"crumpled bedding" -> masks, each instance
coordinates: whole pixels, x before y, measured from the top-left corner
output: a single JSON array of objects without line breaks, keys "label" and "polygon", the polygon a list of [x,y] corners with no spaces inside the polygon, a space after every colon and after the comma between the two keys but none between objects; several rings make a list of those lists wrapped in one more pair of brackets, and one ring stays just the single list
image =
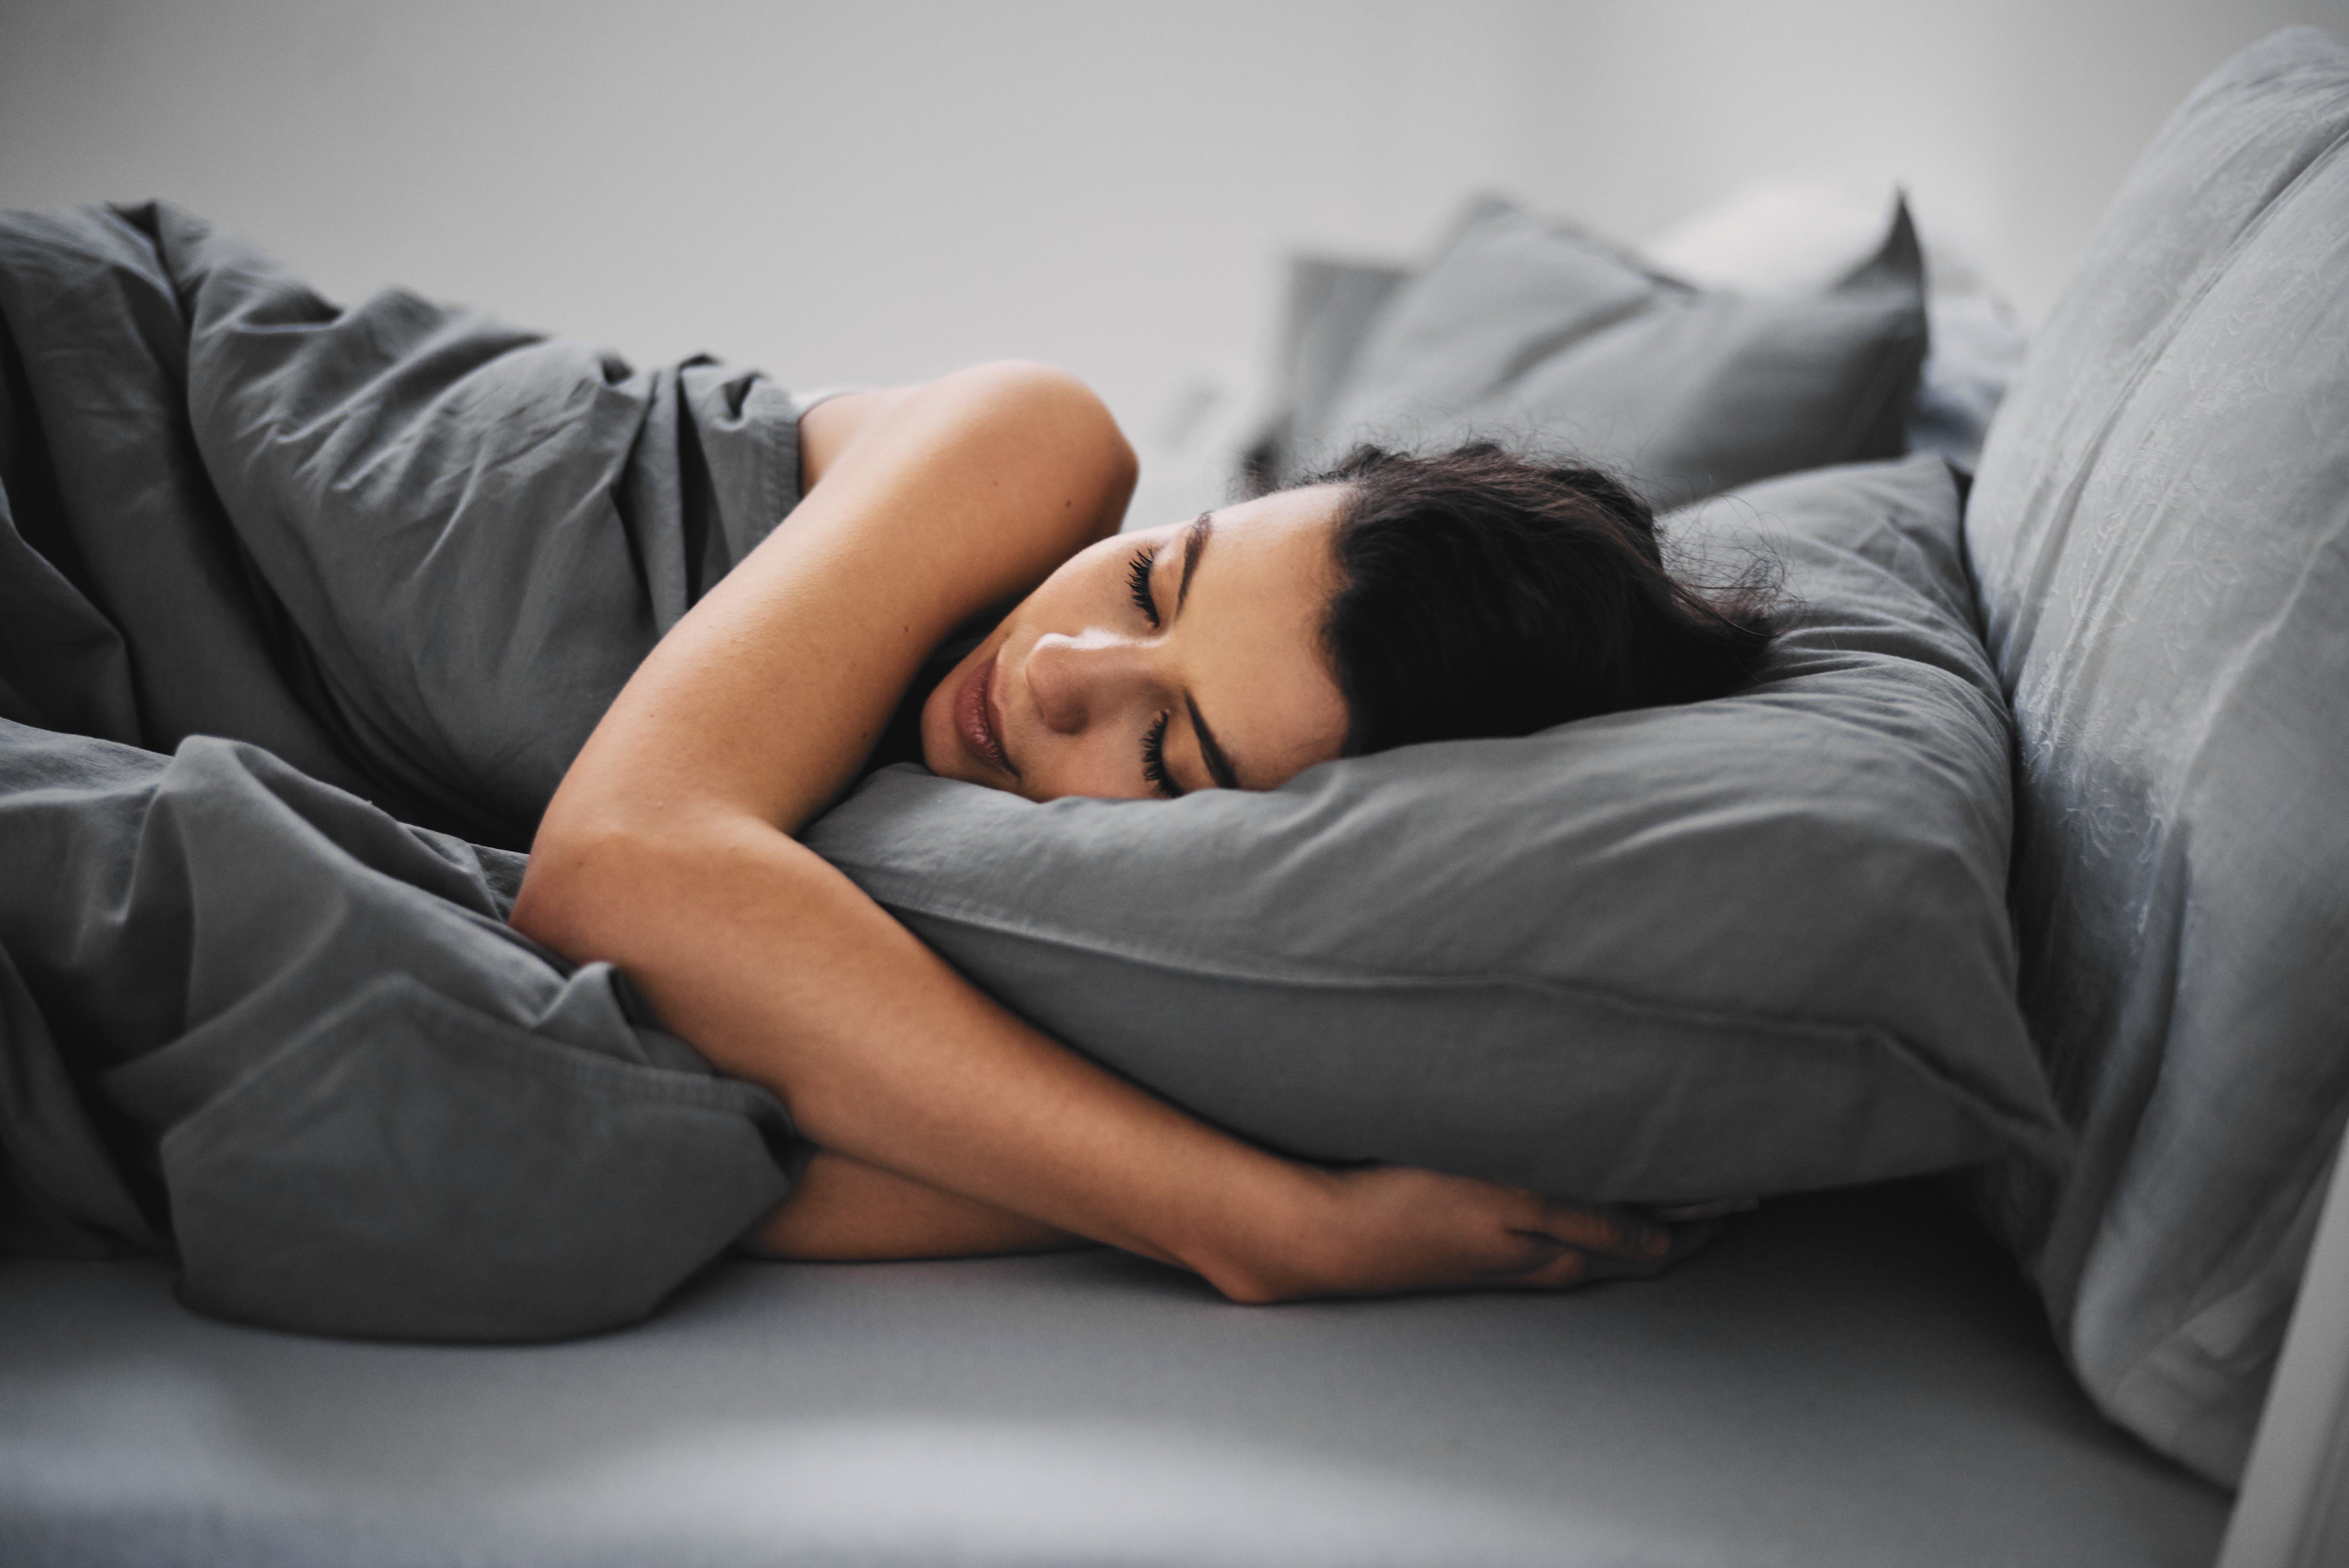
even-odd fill
[{"label": "crumpled bedding", "polygon": [[805,1150],[774,1098],[715,1072],[652,1019],[612,969],[571,966],[504,927],[523,848],[570,759],[649,645],[797,501],[799,401],[761,377],[699,361],[655,371],[392,291],[341,310],[244,244],[157,204],[0,218],[0,1250],[74,1257],[170,1249],[190,1305],[238,1319],[314,1332],[431,1339],[531,1339],[589,1332],[636,1320],[781,1201]]}]

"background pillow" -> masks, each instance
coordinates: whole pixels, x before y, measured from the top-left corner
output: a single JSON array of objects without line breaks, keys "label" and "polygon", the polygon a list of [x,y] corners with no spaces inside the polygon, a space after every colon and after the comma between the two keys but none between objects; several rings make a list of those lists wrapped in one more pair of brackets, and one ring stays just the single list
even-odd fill
[{"label": "background pillow", "polygon": [[[1816,173],[1757,180],[1678,221],[1639,248],[1649,264],[1698,286],[1751,295],[1792,298],[1819,293],[1863,264],[1882,242],[1883,214],[1900,199],[1896,186],[1878,180]],[[1919,235],[1926,264],[1929,346],[1907,428],[1908,449],[1938,451],[1970,472],[1977,466],[1988,422],[2020,362],[2027,335],[1977,261],[1927,222]]]},{"label": "background pillow", "polygon": [[1775,540],[1804,608],[1754,690],[1713,703],[1606,716],[1525,738],[1423,746],[1318,767],[1273,792],[1200,791],[1174,802],[1065,799],[1043,805],[903,768],[884,771],[809,830],[806,840],[987,990],[1060,1037],[1201,1115],[1270,1144],[1322,1160],[1389,1160],[1467,1172],[1579,1198],[1666,1202],[1817,1187],[1948,1166],[2021,1147],[2054,1157],[2061,1139],[2016,1009],[2005,893],[2009,749],[2004,713],[1971,624],[1952,478],[1938,458],[1792,478],[1673,521],[1682,540],[1725,549],[1760,531]]},{"label": "background pillow", "polygon": [[1302,442],[1321,440],[1338,400],[1345,396],[1348,377],[1383,307],[1413,274],[1402,266],[1309,255],[1292,255],[1269,418],[1239,459],[1247,489],[1257,492],[1279,488],[1306,471],[1297,454]]},{"label": "background pillow", "polygon": [[2059,1333],[2086,1386],[2110,1413],[2156,1444],[2223,1481],[2240,1475],[2292,1304],[2349,1098],[2349,48],[2306,28],[2276,36],[2224,65],[2171,119],[2133,171],[2040,333],[1990,437],[1968,526],[1992,649],[2021,737],[2015,909],[2026,1010],[2082,1150],[2070,1176],[2018,1167],[2002,1173],[1995,1205],[2044,1289]]},{"label": "background pillow", "polygon": [[1898,455],[1926,345],[1923,270],[1915,233],[1901,206],[1878,253],[1830,291],[1792,300],[1704,292],[1648,269],[1633,256],[1577,230],[1492,201],[1475,208],[1433,266],[1395,291],[1346,367],[1342,391],[1322,408],[1307,397],[1291,411],[1269,478],[1287,483],[1367,438],[1412,448],[1451,446],[1472,432],[1537,438],[1625,474],[1657,505],[1686,501],[1761,478],[1822,465]]}]

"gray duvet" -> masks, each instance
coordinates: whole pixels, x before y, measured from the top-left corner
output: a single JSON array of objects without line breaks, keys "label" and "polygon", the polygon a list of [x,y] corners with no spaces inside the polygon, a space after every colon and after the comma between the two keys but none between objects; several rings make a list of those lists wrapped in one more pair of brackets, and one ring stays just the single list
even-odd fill
[{"label": "gray duvet", "polygon": [[780,1201],[803,1149],[771,1096],[721,1077],[650,1020],[608,967],[574,968],[504,927],[523,845],[570,759],[649,645],[797,500],[797,401],[761,377],[698,362],[654,372],[391,291],[342,311],[245,246],[168,206],[0,216],[0,1250],[73,1256],[174,1250],[191,1305],[245,1320],[316,1332],[423,1338],[528,1339],[609,1328],[640,1316]]}]

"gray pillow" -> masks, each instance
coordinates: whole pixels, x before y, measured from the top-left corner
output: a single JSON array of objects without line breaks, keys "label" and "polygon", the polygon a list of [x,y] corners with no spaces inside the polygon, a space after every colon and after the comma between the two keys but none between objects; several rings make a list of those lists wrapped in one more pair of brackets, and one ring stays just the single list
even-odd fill
[{"label": "gray pillow", "polygon": [[1685,544],[1731,550],[1757,531],[1773,539],[1804,608],[1754,690],[1722,701],[1591,718],[1531,738],[1425,746],[1317,767],[1274,792],[1201,791],[1172,802],[1068,799],[1042,805],[902,767],[884,771],[810,830],[806,840],[988,991],[1061,1038],[1202,1116],[1271,1145],[1319,1160],[1421,1163],[1586,1199],[1667,1202],[1811,1188],[1945,1167],[2021,1148],[2055,1157],[2062,1140],[2016,1008],[2006,910],[2009,750],[2005,716],[1971,623],[1952,478],[1938,458],[1787,479],[1672,521]]},{"label": "gray pillow", "polygon": [[1922,258],[1904,205],[1898,209],[1881,251],[1835,288],[1808,299],[1766,300],[1694,289],[1578,231],[1495,201],[1475,208],[1433,266],[1395,291],[1344,371],[1340,396],[1300,401],[1278,441],[1281,460],[1269,478],[1288,482],[1366,438],[1416,449],[1449,446],[1474,433],[1564,448],[1626,476],[1656,505],[1679,504],[1775,474],[1899,453],[1927,340]]},{"label": "gray pillow", "polygon": [[2349,47],[2305,28],[2275,36],[2226,64],[2173,116],[2130,175],[2034,343],[1991,433],[1968,526],[1992,651],[2012,698],[2021,743],[2014,905],[2023,956],[2023,1001],[2082,1150],[2072,1173],[2008,1170],[1995,1192],[2008,1231],[2034,1269],[2074,1365],[2106,1409],[2154,1443],[2222,1481],[2240,1475],[2290,1312],[2349,1101]]},{"label": "gray pillow", "polygon": [[1292,256],[1270,416],[1242,457],[1244,476],[1253,490],[1278,489],[1299,477],[1295,450],[1308,433],[1324,431],[1335,403],[1345,395],[1349,373],[1382,309],[1412,274],[1403,267],[1309,255]]}]

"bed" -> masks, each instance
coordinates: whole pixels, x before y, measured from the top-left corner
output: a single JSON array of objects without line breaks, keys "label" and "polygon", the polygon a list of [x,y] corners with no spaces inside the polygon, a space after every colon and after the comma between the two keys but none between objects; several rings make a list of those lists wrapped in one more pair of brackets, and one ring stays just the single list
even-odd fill
[{"label": "bed", "polygon": [[[1889,1053],[1982,1114],[1925,1154],[1796,1180],[1661,1280],[1579,1292],[1237,1308],[1179,1274],[1117,1253],[884,1265],[779,1264],[724,1255],[805,1154],[772,1097],[716,1078],[605,968],[564,966],[503,927],[536,806],[641,651],[787,510],[795,399],[757,375],[698,362],[651,373],[394,294],[344,314],[198,221],[157,205],[11,223],[0,291],[9,326],[8,543],[41,563],[0,574],[7,899],[0,1319],[0,1555],[11,1563],[1354,1563],[2317,1564],[2349,1551],[2349,1206],[2334,1161],[2345,1112],[2339,737],[2344,311],[2336,260],[2349,214],[2349,49],[2302,28],[2222,66],[2150,148],[2013,381],[1973,469],[1963,368],[1920,373],[1905,216],[1834,307],[1868,343],[1812,462],[1855,463],[1913,444],[1967,459],[1848,470],[1943,491],[1968,633],[2013,727],[2013,876],[1993,890],[2024,1086],[1904,1047]],[[1444,260],[1533,254],[1568,231],[1484,211],[1420,274],[1319,273],[1290,352],[1292,410],[1254,461],[1277,470],[1306,425],[1387,406],[1457,342]],[[411,1211],[363,1234],[319,1230],[299,1180],[382,1181],[336,1074],[359,1061],[443,1140],[398,1170]],[[494,501],[460,554],[415,550],[395,596],[327,569],[369,517],[461,514],[477,490]],[[618,596],[630,638],[582,647],[567,614],[481,641],[482,583],[545,581],[548,604]],[[495,462],[336,462],[347,431],[430,459],[438,430],[512,396]],[[859,823],[926,782],[901,774],[854,800],[834,837],[874,889],[912,884]],[[508,1243],[550,1202],[616,1217],[598,1236],[517,1269]],[[1690,284],[1572,236],[1568,270],[1696,308]],[[1008,992],[1031,962],[1019,910],[950,956]],[[1742,487],[1753,448],[1688,442],[1658,481]],[[1680,341],[1786,343],[1778,316],[1737,307]],[[380,359],[290,352],[312,332],[347,332]],[[60,336],[72,315],[104,322],[105,356]],[[1578,397],[1588,366],[1559,365],[1537,390]],[[476,673],[519,650],[545,661],[497,683]],[[954,921],[908,902],[909,920],[943,947]],[[575,397],[542,418],[550,358]],[[500,702],[538,702],[528,747]],[[78,535],[45,524],[78,486]],[[290,396],[338,419],[276,420]]]}]

